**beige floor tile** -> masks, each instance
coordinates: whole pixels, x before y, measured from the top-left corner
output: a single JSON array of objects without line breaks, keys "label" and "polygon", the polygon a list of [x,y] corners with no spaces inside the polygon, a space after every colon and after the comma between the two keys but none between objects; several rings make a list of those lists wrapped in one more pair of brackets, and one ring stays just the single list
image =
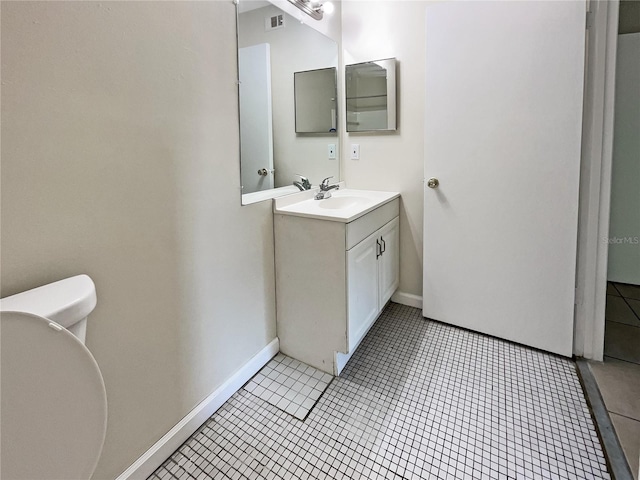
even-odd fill
[{"label": "beige floor tile", "polygon": [[640,421],[640,365],[610,358],[605,358],[605,362],[590,362],[590,366],[596,380],[607,410]]},{"label": "beige floor tile", "polygon": [[615,288],[619,291],[621,295],[627,298],[640,299],[640,286],[638,285],[615,283]]},{"label": "beige floor tile", "polygon": [[620,294],[611,282],[608,282],[607,285],[607,289],[606,291],[607,295],[621,296],[620,295]]},{"label": "beige floor tile", "polygon": [[632,299],[628,298],[630,299],[626,299],[627,302],[630,306],[636,315],[636,316],[640,318],[640,300]]},{"label": "beige floor tile", "polygon": [[611,357],[636,363],[640,363],[640,328],[635,327],[619,323],[606,321],[605,334],[605,355]]},{"label": "beige floor tile", "polygon": [[632,472],[635,480],[638,480],[640,457],[640,422],[626,417],[611,413],[610,417],[614,426],[615,430]]},{"label": "beige floor tile", "polygon": [[607,295],[605,317],[607,321],[612,321],[638,327],[640,327],[640,321],[625,299],[621,297],[611,295]]}]

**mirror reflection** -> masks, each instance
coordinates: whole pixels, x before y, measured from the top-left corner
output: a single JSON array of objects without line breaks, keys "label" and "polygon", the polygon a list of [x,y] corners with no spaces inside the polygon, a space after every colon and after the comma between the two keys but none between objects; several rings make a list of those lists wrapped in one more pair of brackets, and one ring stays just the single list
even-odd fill
[{"label": "mirror reflection", "polygon": [[294,73],[295,107],[295,124],[297,133],[335,133],[337,124],[336,110],[337,82],[336,68],[323,69]]},{"label": "mirror reflection", "polygon": [[345,66],[346,86],[346,106],[347,110],[346,127],[347,132],[359,132],[381,130],[396,130],[396,59],[386,59],[350,65]]},{"label": "mirror reflection", "polygon": [[[324,178],[331,176],[338,181],[339,167],[336,151],[339,143],[336,128],[337,123],[335,100],[336,71],[338,63],[338,48],[335,42],[268,2],[241,0],[238,6],[238,62],[239,74],[242,204],[299,191],[294,182],[301,184],[299,174],[307,178],[315,186]],[[296,100],[296,73],[324,71],[324,80],[333,75],[333,96],[328,96],[329,85],[312,87],[319,80],[304,78]],[[320,93],[323,89],[322,97],[329,98],[329,109],[318,109],[313,117],[313,109],[308,109],[296,119],[296,105],[313,104]]]}]

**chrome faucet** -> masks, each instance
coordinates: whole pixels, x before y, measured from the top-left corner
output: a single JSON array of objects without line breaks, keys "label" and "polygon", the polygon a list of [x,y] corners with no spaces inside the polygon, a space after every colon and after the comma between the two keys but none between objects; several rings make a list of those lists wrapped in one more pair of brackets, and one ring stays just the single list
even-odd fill
[{"label": "chrome faucet", "polygon": [[294,181],[293,184],[295,186],[301,191],[309,190],[311,188],[311,184],[307,178],[301,175],[298,174],[296,175],[300,177],[300,181]]},{"label": "chrome faucet", "polygon": [[324,179],[319,186],[320,190],[315,196],[315,200],[320,200],[330,198],[331,194],[330,190],[335,189],[339,189],[339,184],[329,185],[329,179],[333,178],[333,176]]}]

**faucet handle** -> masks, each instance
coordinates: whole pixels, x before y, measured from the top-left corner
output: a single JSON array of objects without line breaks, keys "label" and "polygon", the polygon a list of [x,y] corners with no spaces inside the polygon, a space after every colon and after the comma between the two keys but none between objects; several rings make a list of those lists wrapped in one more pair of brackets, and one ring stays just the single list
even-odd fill
[{"label": "faucet handle", "polygon": [[296,176],[300,177],[301,183],[304,188],[304,189],[308,190],[311,188],[311,184],[308,178],[300,174],[296,174]]},{"label": "faucet handle", "polygon": [[322,189],[328,187],[329,183],[329,179],[333,178],[333,175],[322,180],[321,185],[320,185]]}]

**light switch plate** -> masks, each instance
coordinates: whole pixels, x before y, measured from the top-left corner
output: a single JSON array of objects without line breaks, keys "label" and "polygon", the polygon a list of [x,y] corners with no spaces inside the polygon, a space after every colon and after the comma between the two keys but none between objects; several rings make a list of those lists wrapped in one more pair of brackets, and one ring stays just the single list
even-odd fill
[{"label": "light switch plate", "polygon": [[360,145],[358,144],[351,144],[351,159],[355,160],[359,160],[360,156]]},{"label": "light switch plate", "polygon": [[328,144],[328,158],[331,159],[336,159],[336,145],[334,144]]}]

